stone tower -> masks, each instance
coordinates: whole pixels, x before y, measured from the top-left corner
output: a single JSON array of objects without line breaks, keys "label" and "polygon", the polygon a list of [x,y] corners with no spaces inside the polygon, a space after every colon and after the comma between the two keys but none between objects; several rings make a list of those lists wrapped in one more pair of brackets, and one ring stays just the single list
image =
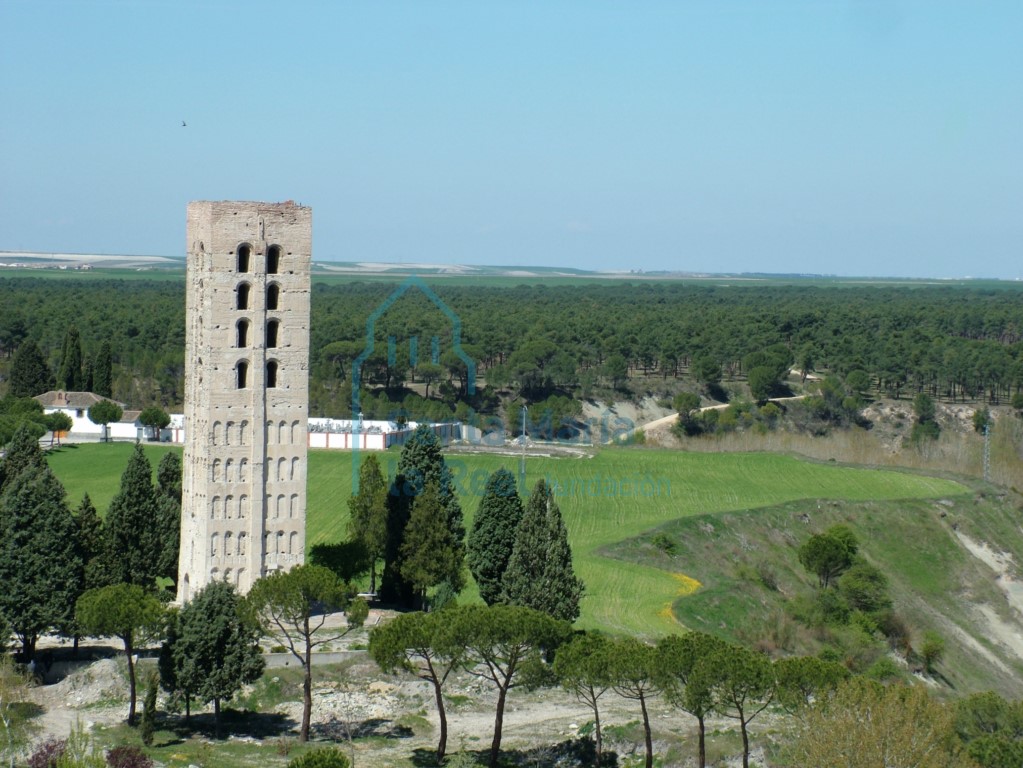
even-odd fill
[{"label": "stone tower", "polygon": [[311,242],[311,209],[289,203],[203,202],[188,203],[187,214],[185,437],[178,601],[184,603],[209,581],[227,579],[245,594],[256,579],[272,570],[289,568],[304,561],[305,533]]}]

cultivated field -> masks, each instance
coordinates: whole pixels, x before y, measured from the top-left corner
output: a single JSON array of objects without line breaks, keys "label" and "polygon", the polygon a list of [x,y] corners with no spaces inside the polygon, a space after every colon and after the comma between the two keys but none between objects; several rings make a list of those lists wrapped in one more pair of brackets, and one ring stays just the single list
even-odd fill
[{"label": "cultivated field", "polygon": [[[765,453],[706,454],[620,448],[602,450],[587,458],[527,457],[525,485],[529,489],[542,477],[559,489],[557,498],[564,515],[578,570],[587,588],[580,625],[654,636],[678,627],[671,616],[671,603],[692,584],[656,567],[607,559],[600,550],[675,519],[696,515],[757,508],[805,499],[858,501],[931,498],[962,495],[969,491],[954,481],[890,471],[845,467]],[[308,545],[338,540],[345,536],[352,479],[352,453],[314,450],[309,459]],[[67,446],[51,455],[50,464],[66,486],[73,506],[87,490],[102,514],[107,509],[131,450],[129,444]],[[488,474],[503,466],[517,473],[520,459],[506,456],[457,454],[448,457],[469,526]],[[398,453],[379,454],[385,472],[393,475]],[[147,446],[154,468],[163,452],[175,448]]]}]

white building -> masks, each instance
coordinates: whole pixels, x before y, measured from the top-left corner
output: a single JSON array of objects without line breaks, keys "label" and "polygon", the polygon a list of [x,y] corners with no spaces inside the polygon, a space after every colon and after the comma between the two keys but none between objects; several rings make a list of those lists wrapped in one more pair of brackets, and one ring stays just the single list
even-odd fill
[{"label": "white building", "polygon": [[[71,392],[59,390],[46,392],[33,398],[41,403],[45,414],[62,413],[71,418],[73,424],[69,433],[73,440],[75,436],[98,439],[103,436],[103,426],[92,422],[88,417],[88,410],[91,406],[108,399],[90,392]],[[135,440],[144,438],[144,427],[138,420],[140,410],[123,410],[121,421],[108,424],[110,440]],[[112,400],[123,409],[125,404]]]}]

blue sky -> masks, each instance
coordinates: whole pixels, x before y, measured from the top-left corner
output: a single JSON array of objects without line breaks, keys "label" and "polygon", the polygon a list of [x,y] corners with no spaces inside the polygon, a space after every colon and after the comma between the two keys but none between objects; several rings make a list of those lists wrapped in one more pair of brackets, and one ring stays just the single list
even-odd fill
[{"label": "blue sky", "polygon": [[344,1],[269,3],[246,0],[0,0],[0,106],[0,249],[184,255],[185,204],[192,199],[294,200],[314,208],[314,259],[566,266],[595,269],[803,272],[851,275],[1023,277],[1023,2],[755,0],[436,2]]}]

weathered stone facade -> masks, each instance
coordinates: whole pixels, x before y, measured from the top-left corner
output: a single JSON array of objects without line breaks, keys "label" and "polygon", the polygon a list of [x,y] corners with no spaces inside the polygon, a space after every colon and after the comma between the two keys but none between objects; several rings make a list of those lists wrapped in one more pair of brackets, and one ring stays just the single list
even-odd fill
[{"label": "weathered stone facade", "polygon": [[185,417],[186,428],[178,598],[182,603],[211,580],[227,579],[245,593],[256,579],[271,570],[289,568],[304,561],[305,539],[311,242],[311,209],[291,203],[204,202],[190,202],[187,209],[187,246]]}]

